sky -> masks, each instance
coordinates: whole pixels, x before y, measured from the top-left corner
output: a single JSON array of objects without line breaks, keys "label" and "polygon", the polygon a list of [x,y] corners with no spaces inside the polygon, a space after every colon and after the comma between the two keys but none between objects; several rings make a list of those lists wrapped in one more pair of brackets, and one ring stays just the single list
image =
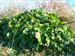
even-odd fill
[{"label": "sky", "polygon": [[67,2],[70,6],[75,7],[75,0],[67,0]]},{"label": "sky", "polygon": [[[37,1],[37,0],[4,0],[0,0],[0,10],[4,10],[3,9],[8,7],[13,4],[17,5],[15,6],[21,6],[19,7],[24,6],[28,6],[25,8],[29,8],[27,9],[32,8],[33,8],[37,7],[38,5],[37,3],[37,6],[35,6],[35,5]],[[71,7],[75,7],[75,0],[66,0],[66,1]],[[43,0],[38,0],[38,2],[41,3],[42,3]],[[47,0],[49,1],[51,0]]]}]

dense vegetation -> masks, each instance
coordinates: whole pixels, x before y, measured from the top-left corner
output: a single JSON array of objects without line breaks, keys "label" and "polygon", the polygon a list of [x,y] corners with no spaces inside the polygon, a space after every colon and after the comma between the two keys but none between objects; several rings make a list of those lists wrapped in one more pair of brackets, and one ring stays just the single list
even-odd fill
[{"label": "dense vegetation", "polygon": [[72,40],[71,42],[72,36],[72,32],[68,26],[68,25],[65,24],[65,22],[61,21],[59,17],[59,16],[56,15],[56,14],[48,12],[44,10],[37,10],[33,9],[35,10],[26,11],[15,16],[11,18],[3,17],[0,21],[0,43],[2,43],[2,46],[8,46],[8,48],[12,48],[16,50],[18,52],[16,53],[23,52],[24,52],[25,49],[28,49],[32,51],[32,50],[37,51],[42,51],[48,49],[48,50],[52,50],[52,52],[47,55],[53,55],[57,54],[55,55],[64,54],[66,55],[70,53],[73,45]]}]

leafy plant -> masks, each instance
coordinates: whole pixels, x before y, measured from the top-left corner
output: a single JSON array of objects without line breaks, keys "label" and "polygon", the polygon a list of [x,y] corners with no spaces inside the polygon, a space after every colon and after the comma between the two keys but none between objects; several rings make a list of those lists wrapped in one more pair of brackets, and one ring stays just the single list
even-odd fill
[{"label": "leafy plant", "polygon": [[71,32],[72,33],[68,26],[68,25],[65,24],[65,22],[61,21],[57,15],[53,13],[48,12],[42,9],[40,10],[39,8],[38,10],[34,9],[33,10],[27,11],[26,11],[23,13],[17,15],[10,19],[9,17],[9,19],[5,18],[0,21],[0,36],[2,41],[0,42],[4,41],[3,44],[4,42],[3,46],[9,45],[7,46],[10,47],[11,47],[16,49],[20,51],[24,50],[25,49],[32,49],[30,50],[34,49],[39,51],[44,49],[47,48],[55,50],[58,52],[62,52],[63,51],[67,53],[69,53],[70,50],[69,49],[71,45],[69,44],[72,44],[72,41],[70,40],[72,36]]}]

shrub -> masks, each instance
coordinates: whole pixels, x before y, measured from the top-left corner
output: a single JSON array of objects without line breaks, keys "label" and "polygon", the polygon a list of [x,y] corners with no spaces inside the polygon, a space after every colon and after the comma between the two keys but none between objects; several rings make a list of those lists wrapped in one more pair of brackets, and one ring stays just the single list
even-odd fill
[{"label": "shrub", "polygon": [[72,44],[70,38],[71,40],[72,34],[70,33],[72,33],[68,26],[65,24],[66,23],[62,21],[58,18],[60,17],[56,15],[56,14],[48,12],[47,11],[38,9],[39,10],[34,9],[32,10],[23,12],[23,13],[17,15],[10,19],[5,18],[0,21],[0,37],[2,41],[0,42],[4,43],[3,46],[8,46],[16,49],[22,51],[20,50],[29,49],[39,50],[39,51],[44,49],[47,48],[55,50],[59,52],[64,51],[64,52],[68,52],[71,50],[69,49]]}]

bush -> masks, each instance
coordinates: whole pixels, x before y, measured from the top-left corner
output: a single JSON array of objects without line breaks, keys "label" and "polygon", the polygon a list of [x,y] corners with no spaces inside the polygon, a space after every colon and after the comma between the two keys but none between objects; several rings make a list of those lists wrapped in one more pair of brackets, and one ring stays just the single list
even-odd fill
[{"label": "bush", "polygon": [[71,40],[72,34],[70,33],[72,33],[68,26],[64,23],[66,22],[61,21],[57,15],[53,13],[47,12],[48,11],[37,9],[39,10],[34,9],[33,10],[27,11],[26,11],[23,13],[17,15],[10,19],[5,17],[0,21],[0,42],[2,42],[4,47],[5,46],[6,46],[14,48],[20,51],[25,49],[29,49],[31,50],[33,49],[39,51],[43,50],[47,48],[54,50],[56,50],[56,51],[61,53],[63,51],[67,53],[69,53],[70,49],[69,49],[72,44]]}]

